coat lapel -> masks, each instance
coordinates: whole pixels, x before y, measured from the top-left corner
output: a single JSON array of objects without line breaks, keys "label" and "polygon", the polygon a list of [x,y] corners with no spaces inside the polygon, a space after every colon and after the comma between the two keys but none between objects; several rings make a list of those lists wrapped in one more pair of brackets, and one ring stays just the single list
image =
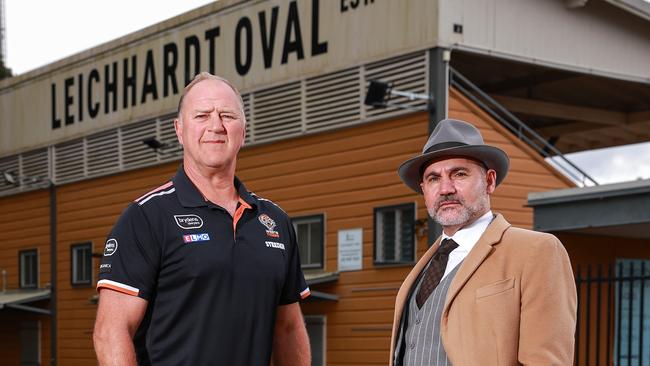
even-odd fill
[{"label": "coat lapel", "polygon": [[476,270],[484,261],[493,249],[493,246],[499,243],[505,231],[510,225],[501,214],[497,214],[492,223],[488,226],[486,230],[464,260],[457,272],[449,288],[442,316],[444,320],[447,316],[450,305],[456,296]]}]

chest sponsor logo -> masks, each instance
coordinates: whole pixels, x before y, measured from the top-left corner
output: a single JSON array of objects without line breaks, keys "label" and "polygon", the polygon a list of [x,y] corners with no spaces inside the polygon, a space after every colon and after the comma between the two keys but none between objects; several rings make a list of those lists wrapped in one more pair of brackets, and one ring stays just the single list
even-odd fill
[{"label": "chest sponsor logo", "polygon": [[197,229],[203,227],[203,220],[198,215],[192,214],[187,215],[174,215],[175,222],[180,228],[185,229]]},{"label": "chest sponsor logo", "polygon": [[285,250],[285,245],[282,243],[274,242],[270,241],[266,241],[265,243],[267,248],[274,248],[278,249]]},{"label": "chest sponsor logo", "polygon": [[116,252],[118,247],[118,243],[116,239],[110,238],[112,239],[108,239],[105,245],[103,256],[111,256]]},{"label": "chest sponsor logo", "polygon": [[207,233],[201,233],[199,234],[193,234],[183,235],[183,239],[184,243],[189,243],[198,242],[209,241],[210,239],[209,234]]},{"label": "chest sponsor logo", "polygon": [[267,236],[275,238],[279,238],[279,233],[275,230],[276,224],[274,220],[266,214],[262,214],[258,216],[258,219],[262,225],[266,227],[266,232]]}]

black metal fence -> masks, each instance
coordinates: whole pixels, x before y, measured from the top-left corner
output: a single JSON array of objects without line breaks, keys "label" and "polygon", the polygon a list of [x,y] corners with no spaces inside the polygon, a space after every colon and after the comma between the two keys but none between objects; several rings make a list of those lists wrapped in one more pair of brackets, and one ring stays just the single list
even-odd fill
[{"label": "black metal fence", "polygon": [[577,267],[576,282],[578,297],[578,315],[576,331],[575,365],[580,366],[603,365],[626,366],[650,366],[650,265],[645,260],[619,260],[617,265]]}]

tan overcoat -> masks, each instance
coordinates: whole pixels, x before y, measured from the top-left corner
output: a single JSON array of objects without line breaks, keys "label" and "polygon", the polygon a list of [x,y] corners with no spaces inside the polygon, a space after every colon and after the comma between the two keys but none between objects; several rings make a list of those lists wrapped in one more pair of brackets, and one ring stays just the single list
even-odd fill
[{"label": "tan overcoat", "polygon": [[[463,262],[450,286],[443,311],[441,325],[442,342],[453,366],[499,365],[573,365],[574,337],[576,319],[576,290],[570,262],[566,250],[554,235],[512,227],[499,213],[492,222]],[[406,302],[418,276],[439,246],[440,237],[409,272],[397,295],[391,341],[390,366],[394,364],[395,344]]]}]

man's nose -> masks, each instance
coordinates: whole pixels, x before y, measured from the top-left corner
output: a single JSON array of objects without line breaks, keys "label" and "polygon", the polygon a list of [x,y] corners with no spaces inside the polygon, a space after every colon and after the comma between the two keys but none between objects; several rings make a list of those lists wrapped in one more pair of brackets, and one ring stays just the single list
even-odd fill
[{"label": "man's nose", "polygon": [[453,182],[452,179],[443,177],[440,180],[439,187],[439,191],[440,195],[446,195],[450,194],[455,193],[455,187]]},{"label": "man's nose", "polygon": [[211,115],[209,129],[214,132],[220,132],[225,131],[224,125],[222,119],[218,113],[214,113],[216,114]]}]

